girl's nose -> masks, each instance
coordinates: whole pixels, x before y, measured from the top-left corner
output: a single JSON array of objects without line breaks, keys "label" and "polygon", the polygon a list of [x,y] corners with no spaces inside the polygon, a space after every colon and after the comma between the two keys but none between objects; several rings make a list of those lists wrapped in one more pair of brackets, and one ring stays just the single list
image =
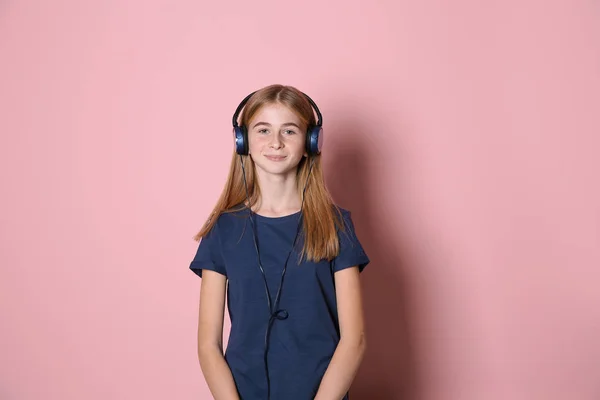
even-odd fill
[{"label": "girl's nose", "polygon": [[282,144],[281,139],[278,134],[274,134],[272,139],[271,142],[271,147],[278,149],[282,147]]}]

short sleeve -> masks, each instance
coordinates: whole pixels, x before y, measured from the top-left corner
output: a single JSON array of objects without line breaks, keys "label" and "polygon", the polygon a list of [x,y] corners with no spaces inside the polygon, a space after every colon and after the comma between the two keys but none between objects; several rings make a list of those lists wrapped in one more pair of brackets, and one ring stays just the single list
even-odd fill
[{"label": "short sleeve", "polygon": [[189,268],[200,277],[202,277],[202,270],[205,269],[214,271],[227,277],[224,261],[222,255],[217,229],[217,224],[215,224],[211,230],[202,238],[198,246],[197,251],[193,260],[191,263]]},{"label": "short sleeve", "polygon": [[370,260],[364,250],[356,234],[350,212],[346,210],[342,210],[342,214],[344,226],[343,230],[339,232],[340,253],[333,261],[333,271],[336,272],[354,266],[358,266],[361,273],[370,261]]}]

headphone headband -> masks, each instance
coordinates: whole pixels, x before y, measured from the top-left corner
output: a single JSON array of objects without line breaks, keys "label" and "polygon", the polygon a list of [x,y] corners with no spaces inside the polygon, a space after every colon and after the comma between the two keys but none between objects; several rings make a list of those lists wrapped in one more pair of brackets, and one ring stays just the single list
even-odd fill
[{"label": "headphone headband", "polygon": [[[256,90],[245,97],[240,103],[236,109],[234,114],[232,118],[232,124],[234,128],[239,126],[237,121],[242,110],[245,105],[248,101],[256,92]],[[317,115],[317,121],[316,126],[321,127],[322,125],[322,115],[318,107],[314,101],[305,93],[301,92],[309,102],[313,109]]]}]

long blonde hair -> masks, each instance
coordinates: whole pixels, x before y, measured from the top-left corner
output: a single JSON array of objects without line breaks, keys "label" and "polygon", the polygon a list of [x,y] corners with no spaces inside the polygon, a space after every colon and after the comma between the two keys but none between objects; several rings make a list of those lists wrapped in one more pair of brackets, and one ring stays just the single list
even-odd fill
[{"label": "long blonde hair", "polygon": [[[323,259],[331,260],[339,254],[339,243],[336,231],[336,227],[343,229],[343,221],[339,208],[334,204],[330,194],[325,185],[321,163],[321,154],[310,156],[314,158],[309,180],[307,184],[302,208],[304,245],[301,256],[308,260],[317,262]],[[255,170],[255,165],[251,157],[247,155],[239,155],[234,151],[231,161],[229,174],[223,191],[212,212],[202,228],[194,238],[197,242],[211,230],[222,213],[239,211],[255,205],[260,197],[260,189]],[[306,97],[297,89],[291,86],[271,85],[257,91],[247,102],[240,116],[241,126],[247,126],[251,119],[261,107],[267,104],[279,103],[287,107],[298,115],[304,125],[310,127],[316,124],[314,112]],[[309,174],[310,158],[304,157],[298,165],[296,174],[298,190],[301,194]],[[241,157],[245,167],[249,201],[248,207],[244,204],[247,200],[243,177],[243,172],[239,157]]]}]

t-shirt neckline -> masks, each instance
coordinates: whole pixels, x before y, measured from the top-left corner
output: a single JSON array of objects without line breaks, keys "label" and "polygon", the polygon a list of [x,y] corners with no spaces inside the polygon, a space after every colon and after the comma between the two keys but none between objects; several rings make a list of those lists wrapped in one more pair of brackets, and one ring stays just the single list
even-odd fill
[{"label": "t-shirt neckline", "polygon": [[259,221],[267,223],[279,223],[288,221],[294,219],[298,220],[297,219],[300,215],[301,214],[301,210],[298,211],[291,214],[280,216],[265,216],[255,213],[257,212],[252,212],[253,216],[255,217],[257,221]]}]

